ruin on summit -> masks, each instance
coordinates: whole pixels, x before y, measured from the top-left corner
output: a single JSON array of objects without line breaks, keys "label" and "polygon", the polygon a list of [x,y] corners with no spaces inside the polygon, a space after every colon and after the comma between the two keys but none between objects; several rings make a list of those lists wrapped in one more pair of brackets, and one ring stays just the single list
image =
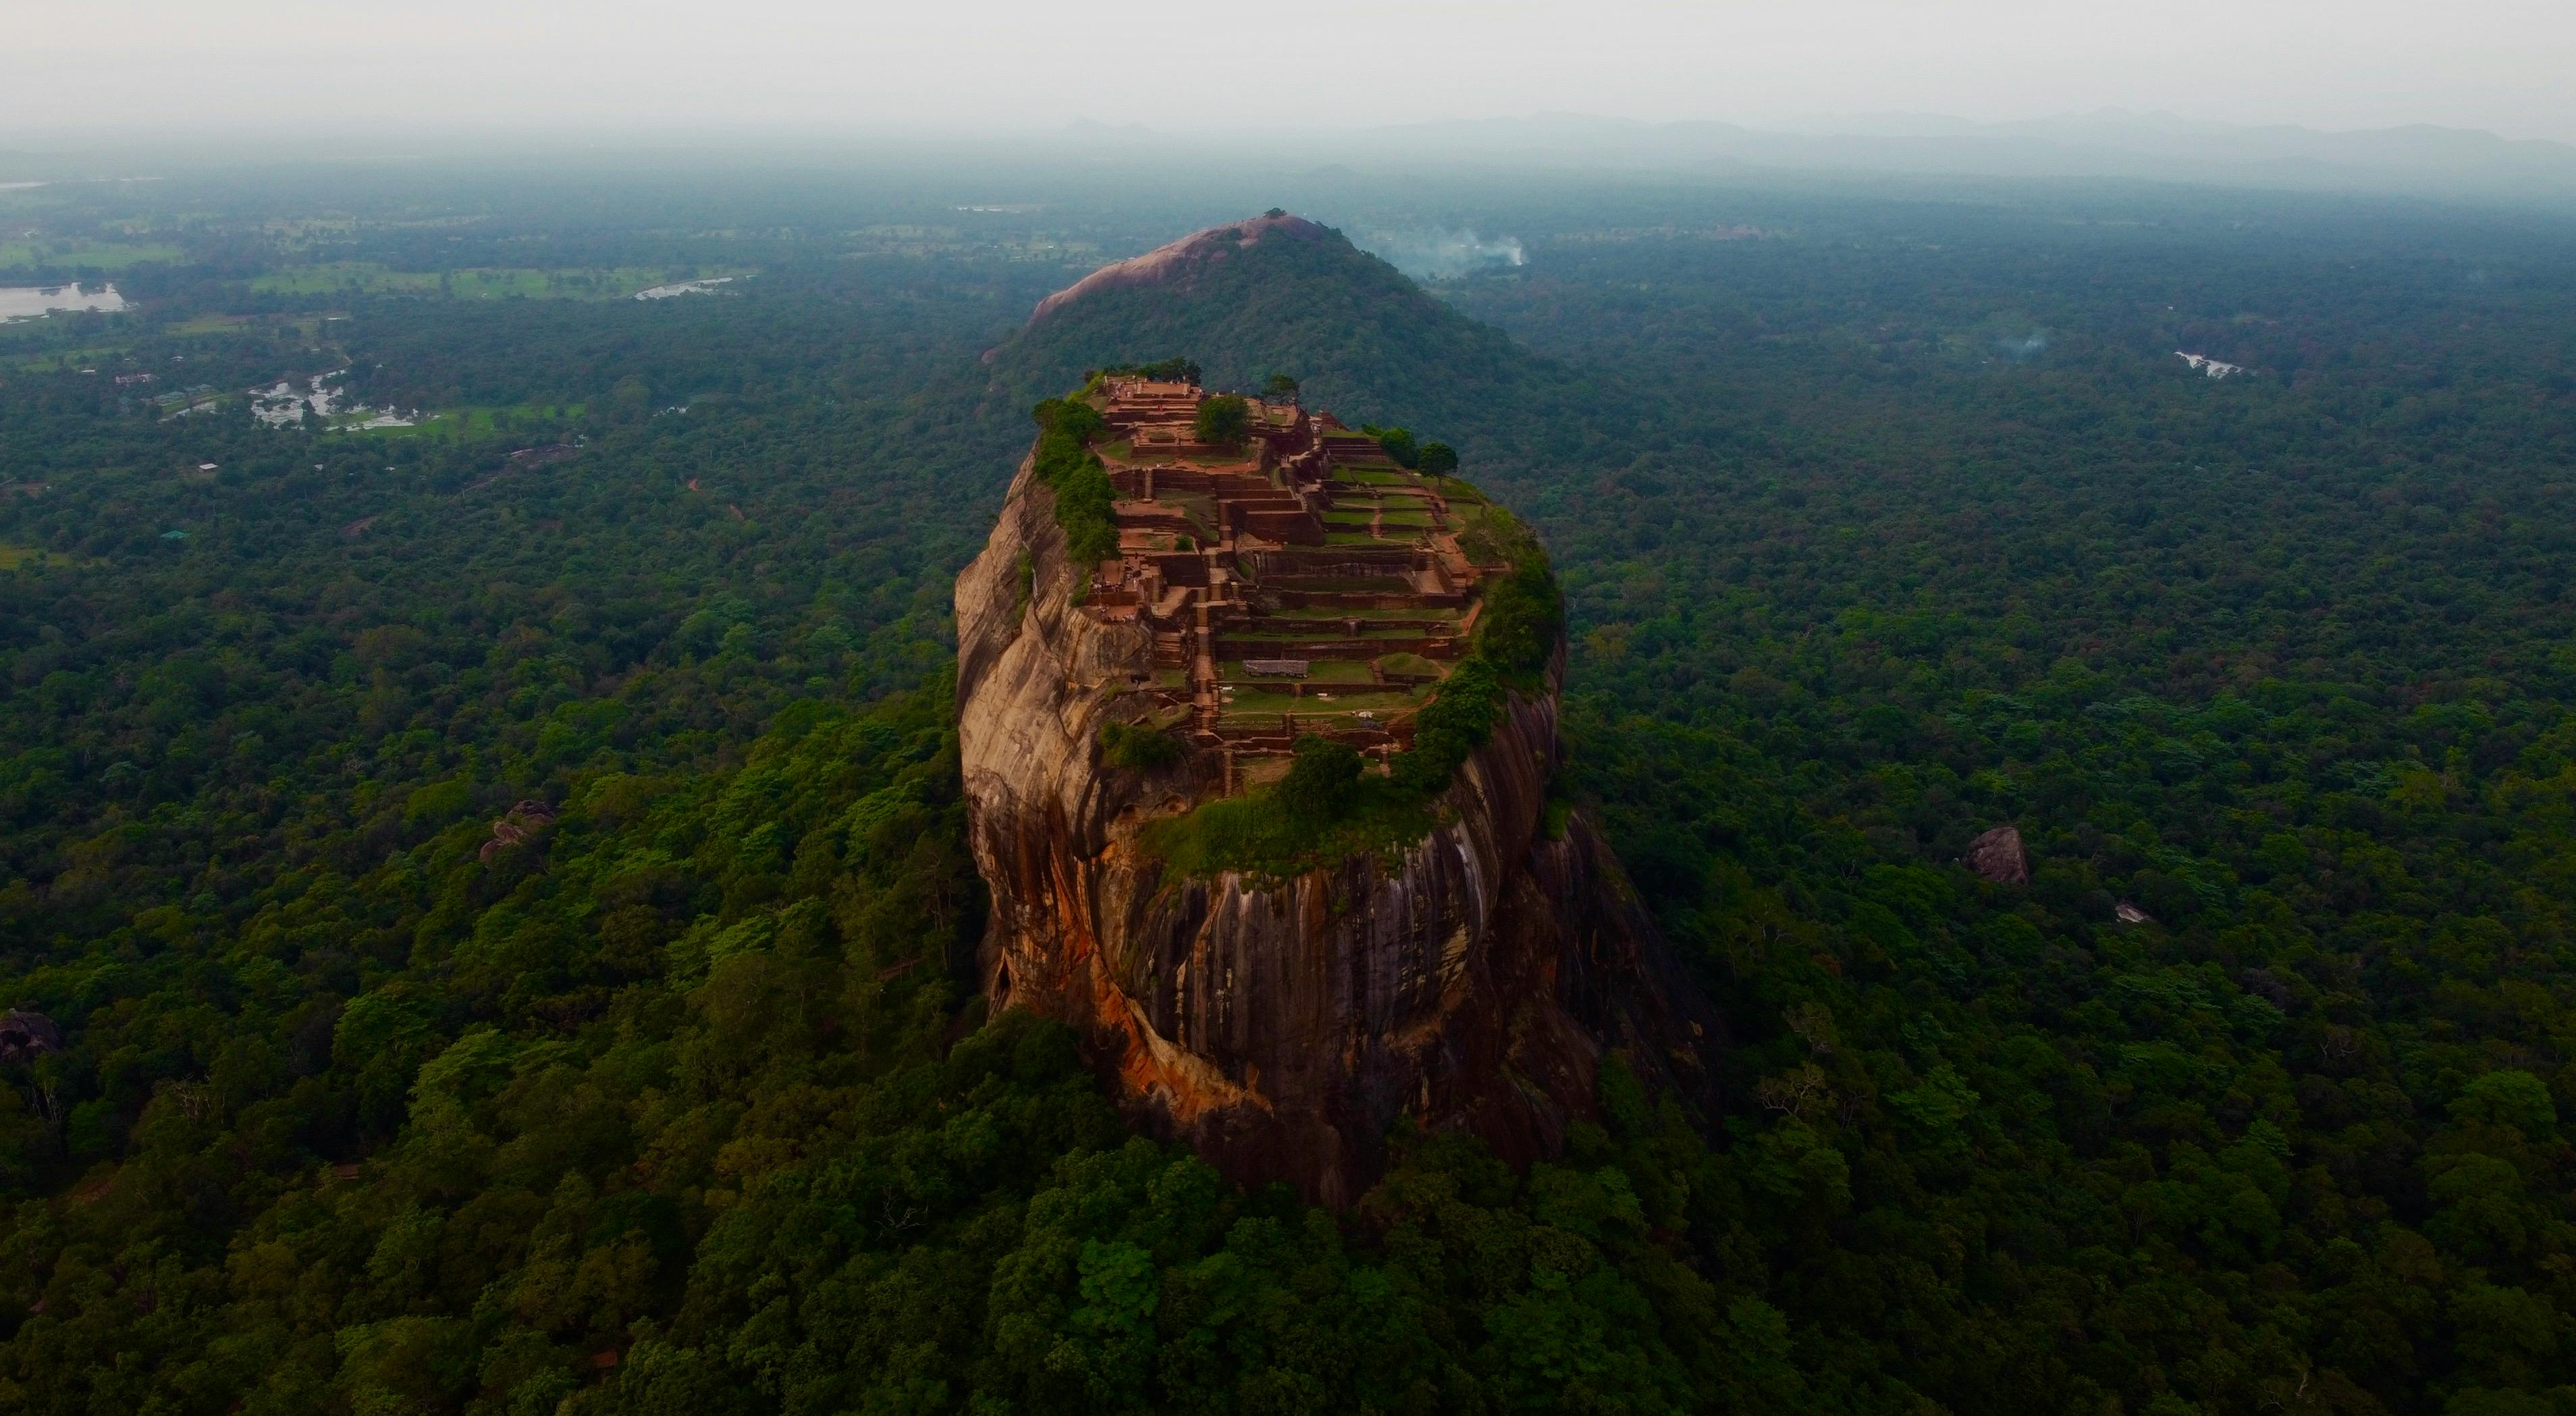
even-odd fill
[{"label": "ruin on summit", "polygon": [[1487,582],[1511,571],[1509,563],[1478,564],[1460,544],[1485,502],[1464,482],[1425,476],[1400,466],[1374,437],[1297,403],[1248,398],[1248,431],[1239,446],[1197,442],[1197,411],[1210,394],[1196,384],[1111,375],[1097,383],[1090,399],[1108,428],[1096,451],[1114,486],[1119,555],[1094,566],[1083,612],[1105,620],[1139,622],[1154,634],[1153,671],[1126,690],[1148,698],[1152,723],[1223,753],[1228,793],[1282,770],[1299,737],[1320,735],[1348,744],[1379,764],[1411,744],[1414,719],[1471,644]]}]

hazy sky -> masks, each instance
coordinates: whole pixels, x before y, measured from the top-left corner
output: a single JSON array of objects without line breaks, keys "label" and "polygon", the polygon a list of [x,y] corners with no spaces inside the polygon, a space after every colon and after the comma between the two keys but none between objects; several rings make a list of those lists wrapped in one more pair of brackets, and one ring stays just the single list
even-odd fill
[{"label": "hazy sky", "polygon": [[2003,120],[2120,105],[2232,122],[2292,122],[2336,129],[2426,121],[2576,142],[2576,0],[1585,0],[1218,0],[1196,4],[997,0],[728,0],[9,0],[0,9],[0,142],[69,129],[366,128],[541,123],[569,131],[732,124],[1022,130],[1086,119],[1178,130],[1334,127],[1553,111],[1767,123],[1815,115],[1907,110]]}]

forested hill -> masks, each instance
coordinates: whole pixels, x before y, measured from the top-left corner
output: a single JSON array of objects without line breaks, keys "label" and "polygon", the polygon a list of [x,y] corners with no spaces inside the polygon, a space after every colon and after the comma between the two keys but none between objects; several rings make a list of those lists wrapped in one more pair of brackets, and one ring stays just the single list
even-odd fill
[{"label": "forested hill", "polygon": [[1534,355],[1501,331],[1462,314],[1382,260],[1358,249],[1340,232],[1289,218],[1278,226],[1256,221],[1212,228],[1173,245],[1214,239],[1221,256],[1178,263],[1148,279],[1087,289],[1037,318],[988,353],[988,403],[1016,409],[1078,382],[1088,370],[1185,352],[1200,364],[1208,388],[1256,389],[1273,373],[1297,378],[1307,403],[1334,411],[1346,422],[1438,429],[1481,465],[1529,473],[1623,464],[1622,440],[1640,423],[1643,406],[1618,380]]}]

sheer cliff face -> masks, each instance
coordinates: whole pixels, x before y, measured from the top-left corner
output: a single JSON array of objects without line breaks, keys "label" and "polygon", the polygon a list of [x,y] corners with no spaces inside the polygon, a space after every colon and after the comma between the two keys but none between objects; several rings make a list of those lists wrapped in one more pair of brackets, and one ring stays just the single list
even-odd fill
[{"label": "sheer cliff face", "polygon": [[1621,1048],[1633,1069],[1707,1101],[1717,1026],[1632,904],[1614,859],[1579,815],[1556,840],[1541,829],[1559,747],[1554,697],[1516,697],[1489,741],[1459,773],[1440,826],[1391,868],[1360,859],[1283,882],[1173,877],[1134,844],[1143,823],[1185,810],[1216,790],[1216,764],[1195,759],[1150,774],[1104,766],[1096,742],[1117,690],[1152,663],[1147,631],[1086,616],[1072,602],[1084,568],[1067,565],[1050,495],[1024,464],[986,549],[958,580],[961,737],[973,848],[994,900],[983,971],[993,1005],[1028,1007],[1076,1025],[1135,1110],[1247,1184],[1282,1177],[1327,1204],[1355,1201],[1383,1168],[1386,1132],[1399,1119],[1475,1131],[1515,1162],[1554,1152],[1569,1122],[1588,1113],[1604,1048]]}]

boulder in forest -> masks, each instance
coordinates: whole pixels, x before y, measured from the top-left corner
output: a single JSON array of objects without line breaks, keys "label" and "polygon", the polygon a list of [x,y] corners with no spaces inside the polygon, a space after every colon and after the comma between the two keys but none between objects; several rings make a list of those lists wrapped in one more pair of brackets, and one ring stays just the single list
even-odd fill
[{"label": "boulder in forest", "polygon": [[2030,874],[2026,851],[2018,829],[2010,824],[1989,829],[1970,842],[1961,862],[1974,873],[1993,883],[2017,887],[2029,884]]},{"label": "boulder in forest", "polygon": [[551,805],[539,799],[523,799],[515,804],[509,812],[493,822],[493,835],[480,849],[479,858],[484,865],[490,866],[500,853],[531,842],[554,823],[555,813]]},{"label": "boulder in forest", "polygon": [[58,1025],[41,1013],[20,1009],[0,1015],[0,1062],[26,1061],[61,1049],[62,1035]]}]

